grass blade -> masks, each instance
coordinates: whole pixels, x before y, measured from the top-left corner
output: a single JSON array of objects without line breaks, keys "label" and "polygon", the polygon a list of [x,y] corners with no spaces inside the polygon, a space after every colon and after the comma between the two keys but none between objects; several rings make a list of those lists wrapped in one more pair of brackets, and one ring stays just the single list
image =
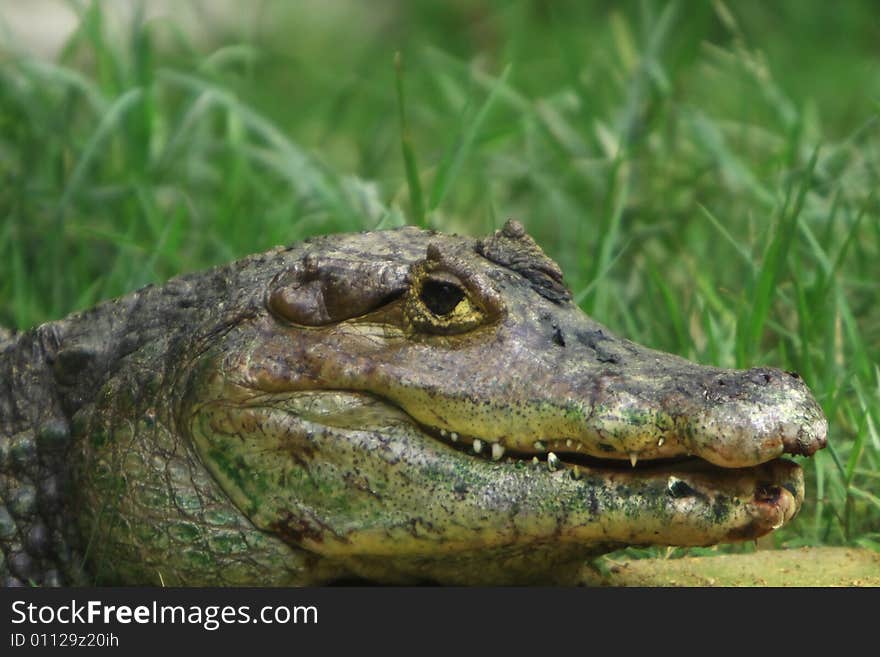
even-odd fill
[{"label": "grass blade", "polygon": [[428,204],[428,211],[436,210],[454,184],[462,165],[472,151],[474,143],[498,97],[500,89],[504,87],[511,70],[509,64],[490,90],[488,96],[472,120],[464,126],[462,132],[458,135],[455,145],[439,165],[436,177],[432,186]]},{"label": "grass blade", "polygon": [[423,227],[427,226],[421,186],[413,143],[406,116],[403,77],[403,69],[402,54],[398,51],[394,58],[397,103],[400,127],[400,135],[401,147],[410,199],[413,224]]}]

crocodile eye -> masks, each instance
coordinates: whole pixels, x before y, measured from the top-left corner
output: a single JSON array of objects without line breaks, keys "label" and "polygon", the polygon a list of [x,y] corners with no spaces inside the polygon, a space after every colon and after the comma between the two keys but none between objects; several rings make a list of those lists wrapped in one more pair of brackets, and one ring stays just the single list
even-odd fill
[{"label": "crocodile eye", "polygon": [[443,316],[447,315],[453,311],[466,296],[464,291],[456,285],[450,282],[434,280],[429,280],[424,282],[419,296],[421,300],[430,311],[436,315]]},{"label": "crocodile eye", "polygon": [[404,296],[403,307],[403,318],[408,329],[416,333],[432,335],[453,335],[466,333],[496,320],[504,314],[504,306],[498,292],[488,280],[464,259],[453,255],[443,254],[435,244],[428,244],[426,258],[412,264],[408,276],[409,288]]},{"label": "crocodile eye", "polygon": [[448,335],[470,331],[486,321],[486,313],[473,300],[470,292],[458,277],[448,272],[434,271],[417,277],[405,301],[404,309],[408,320],[412,327],[424,333]]}]

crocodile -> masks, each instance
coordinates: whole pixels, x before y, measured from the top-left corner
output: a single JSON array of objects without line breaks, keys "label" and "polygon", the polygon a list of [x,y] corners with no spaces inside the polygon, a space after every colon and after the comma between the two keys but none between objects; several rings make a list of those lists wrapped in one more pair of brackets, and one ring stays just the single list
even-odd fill
[{"label": "crocodile", "polygon": [[487,584],[571,584],[587,559],[626,545],[702,546],[755,539],[793,519],[805,498],[802,468],[783,454],[809,456],[826,445],[827,419],[798,374],[766,367],[738,370],[702,365],[619,338],[578,308],[559,268],[515,220],[482,239],[411,228],[315,237],[203,272],[184,275],[8,337],[0,346],[0,573],[6,585],[317,585],[336,582]]}]

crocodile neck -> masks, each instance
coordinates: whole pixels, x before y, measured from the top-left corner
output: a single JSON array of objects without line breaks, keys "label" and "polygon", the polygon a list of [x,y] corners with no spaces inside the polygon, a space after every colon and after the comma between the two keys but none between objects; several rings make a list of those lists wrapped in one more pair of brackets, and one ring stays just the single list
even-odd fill
[{"label": "crocodile neck", "polygon": [[[92,402],[100,389],[115,374],[125,356],[167,335],[169,326],[192,326],[199,307],[228,284],[228,273],[220,270],[196,284],[193,277],[181,277],[162,287],[149,286],[130,295],[0,341],[0,550],[0,580],[5,585],[54,585],[83,583],[83,551],[71,506],[75,486],[77,449],[73,420],[78,411]],[[206,296],[204,287],[212,288]]]},{"label": "crocodile neck", "polygon": [[0,577],[5,585],[53,585],[82,582],[81,558],[75,531],[66,521],[71,477],[68,457],[71,444],[70,426],[62,405],[51,366],[61,344],[55,325],[46,324],[5,343],[0,348],[0,551]]},{"label": "crocodile neck", "polygon": [[[113,569],[115,550],[136,550],[113,526],[116,517],[140,528],[178,526],[206,538],[226,531],[238,541],[222,555],[227,567],[214,578],[201,572],[199,581],[236,585],[234,564],[265,560],[266,582],[301,582],[302,558],[279,540],[260,533],[234,506],[211,478],[200,470],[197,458],[175,427],[173,392],[180,360],[255,311],[252,293],[281,265],[283,251],[279,249],[209,271],[176,278],[161,286],[152,286],[0,341],[0,582],[6,585],[65,585],[111,583],[125,579]],[[135,555],[131,560],[152,571],[137,574],[144,581],[169,584],[189,584],[186,574],[160,572],[155,563],[167,564],[187,546],[170,541],[166,554]],[[147,489],[170,500],[190,499],[184,513],[173,503],[155,511],[162,517],[132,518],[133,510],[149,506],[137,496]],[[124,491],[102,489],[94,465],[119,464],[114,471],[126,481],[137,480],[139,485]],[[163,471],[129,469],[133,463],[153,463],[161,456]],[[115,404],[131,403],[124,413],[114,413]],[[98,436],[112,438],[108,444],[96,448]],[[128,417],[147,418],[150,422],[127,422]],[[153,406],[159,406],[158,418],[153,415]],[[125,457],[133,448],[137,458]]]}]

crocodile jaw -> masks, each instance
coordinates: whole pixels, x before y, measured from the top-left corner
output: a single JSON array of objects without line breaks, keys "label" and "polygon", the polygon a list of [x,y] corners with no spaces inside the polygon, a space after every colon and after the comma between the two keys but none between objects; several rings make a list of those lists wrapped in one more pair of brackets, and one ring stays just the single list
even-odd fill
[{"label": "crocodile jaw", "polygon": [[[782,525],[796,515],[804,496],[802,468],[780,459],[747,469],[723,469],[697,460],[635,468],[577,466],[562,459],[554,467],[508,454],[498,460],[450,445],[422,430],[408,415],[369,394],[336,391],[263,395],[249,402],[216,401],[199,405],[193,412],[188,433],[217,481],[257,527],[335,563],[344,571],[383,581],[505,582],[554,581],[566,564],[624,545],[703,545],[756,538]],[[222,462],[211,457],[222,452]]]}]

